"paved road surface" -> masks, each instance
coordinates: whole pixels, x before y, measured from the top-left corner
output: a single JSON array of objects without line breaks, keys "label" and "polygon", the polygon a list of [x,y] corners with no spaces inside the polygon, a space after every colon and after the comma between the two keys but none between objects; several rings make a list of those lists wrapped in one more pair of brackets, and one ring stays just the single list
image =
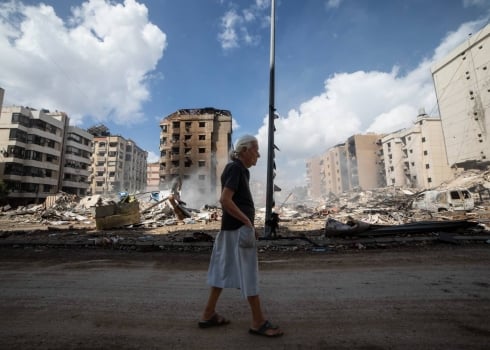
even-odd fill
[{"label": "paved road surface", "polygon": [[474,247],[443,246],[439,248],[356,252],[351,253],[277,254],[261,255],[261,282],[264,307],[273,322],[279,323],[286,333],[282,338],[269,339],[248,335],[249,309],[237,290],[225,290],[219,311],[233,321],[229,326],[215,329],[197,329],[197,321],[209,291],[204,283],[209,254],[143,253],[114,252],[101,250],[56,250],[0,249],[0,349],[306,349],[490,349],[490,246]]}]

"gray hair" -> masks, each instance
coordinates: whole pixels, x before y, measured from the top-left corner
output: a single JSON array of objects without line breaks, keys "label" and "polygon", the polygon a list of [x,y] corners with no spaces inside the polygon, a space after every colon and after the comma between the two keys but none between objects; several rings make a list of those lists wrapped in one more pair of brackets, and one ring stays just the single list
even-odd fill
[{"label": "gray hair", "polygon": [[251,135],[242,135],[236,142],[234,147],[230,152],[230,158],[233,160],[237,159],[240,153],[245,150],[251,147],[254,142],[257,143],[258,141],[256,137]]}]

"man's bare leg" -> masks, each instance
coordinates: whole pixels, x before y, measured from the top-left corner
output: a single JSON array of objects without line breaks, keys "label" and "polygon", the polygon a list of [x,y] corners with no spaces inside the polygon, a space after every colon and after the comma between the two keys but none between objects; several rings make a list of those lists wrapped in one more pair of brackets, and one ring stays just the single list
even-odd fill
[{"label": "man's bare leg", "polygon": [[[263,325],[266,320],[263,314],[261,307],[260,299],[258,295],[252,296],[247,297],[251,309],[252,315],[252,329],[257,330]],[[265,333],[269,335],[280,334],[284,332],[279,328],[275,328],[273,329],[267,329]]]},{"label": "man's bare leg", "polygon": [[222,288],[215,287],[211,287],[207,303],[202,316],[202,320],[209,320],[214,315],[216,311],[215,311],[218,300],[222,291]]}]

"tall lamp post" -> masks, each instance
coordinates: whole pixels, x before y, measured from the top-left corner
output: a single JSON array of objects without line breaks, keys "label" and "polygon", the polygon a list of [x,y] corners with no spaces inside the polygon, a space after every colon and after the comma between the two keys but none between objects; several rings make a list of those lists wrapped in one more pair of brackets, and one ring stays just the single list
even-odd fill
[{"label": "tall lamp post", "polygon": [[268,147],[267,170],[266,204],[264,234],[265,238],[269,238],[271,234],[271,227],[272,209],[274,206],[274,200],[273,196],[274,192],[274,179],[275,175],[274,171],[275,167],[274,154],[274,136],[275,128],[274,124],[275,114],[275,0],[271,0],[271,11],[270,50],[270,65],[269,88],[269,112],[268,135]]}]

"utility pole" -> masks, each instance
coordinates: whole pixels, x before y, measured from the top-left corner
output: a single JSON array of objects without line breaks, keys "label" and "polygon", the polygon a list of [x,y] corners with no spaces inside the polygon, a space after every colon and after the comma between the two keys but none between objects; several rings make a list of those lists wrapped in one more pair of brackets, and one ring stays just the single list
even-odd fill
[{"label": "utility pole", "polygon": [[275,175],[274,171],[275,167],[274,154],[274,136],[275,128],[274,124],[275,114],[275,0],[271,0],[271,16],[270,20],[271,24],[270,37],[270,57],[269,98],[269,112],[268,135],[268,147],[267,170],[266,204],[264,234],[265,238],[269,238],[271,234],[271,228],[270,221],[272,218],[272,209],[274,206],[274,200],[273,196],[274,192],[274,179]]}]

